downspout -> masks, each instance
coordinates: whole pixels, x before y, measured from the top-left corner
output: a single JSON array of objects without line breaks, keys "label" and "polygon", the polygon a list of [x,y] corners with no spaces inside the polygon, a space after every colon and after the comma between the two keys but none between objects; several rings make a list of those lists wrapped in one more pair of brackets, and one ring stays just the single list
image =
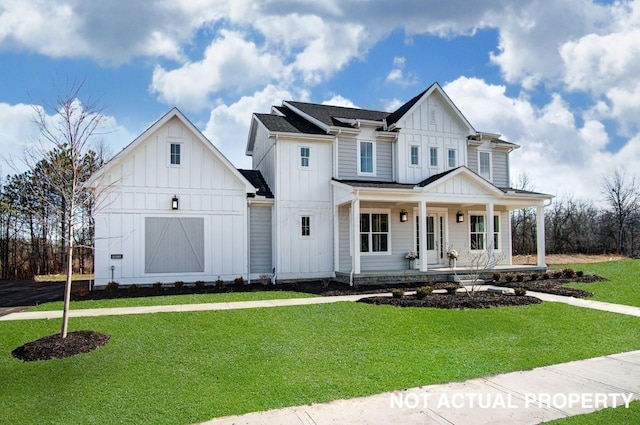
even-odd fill
[{"label": "downspout", "polygon": [[251,211],[251,200],[249,197],[247,200],[247,258],[248,284],[251,284],[251,221],[250,217]]},{"label": "downspout", "polygon": [[[349,282],[350,286],[354,287],[354,278],[355,260],[355,256],[357,255],[356,251],[358,248],[357,244],[353,241],[356,239],[355,233],[351,238],[350,244],[352,244],[352,265],[350,273],[350,277]],[[359,188],[356,192],[354,201],[359,201],[359,197],[360,191]],[[354,223],[352,223],[351,229],[356,228]],[[351,214],[353,217],[353,203],[352,208]],[[357,228],[359,228],[359,224],[358,226]]]}]

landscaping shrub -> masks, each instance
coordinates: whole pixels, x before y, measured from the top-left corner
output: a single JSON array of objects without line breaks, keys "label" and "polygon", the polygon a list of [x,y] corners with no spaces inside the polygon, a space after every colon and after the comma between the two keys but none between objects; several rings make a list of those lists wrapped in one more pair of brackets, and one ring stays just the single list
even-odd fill
[{"label": "landscaping shrub", "polygon": [[516,296],[525,296],[527,291],[526,290],[524,287],[517,287],[513,289]]},{"label": "landscaping shrub", "polygon": [[545,272],[541,275],[541,279],[544,280],[548,280],[550,277],[549,273]]},{"label": "landscaping shrub", "polygon": [[238,287],[244,287],[245,283],[245,281],[243,277],[241,276],[238,277],[234,279],[234,284]]},{"label": "landscaping shrub", "polygon": [[419,299],[423,299],[427,296],[433,292],[434,288],[431,286],[425,286],[418,288],[416,292],[416,297]]},{"label": "landscaping shrub", "polygon": [[569,268],[566,268],[562,270],[562,274],[567,278],[571,278],[575,275],[575,271],[573,269]]},{"label": "landscaping shrub", "polygon": [[530,279],[531,281],[535,281],[539,279],[540,275],[539,274],[535,272],[530,275]]},{"label": "landscaping shrub", "polygon": [[195,282],[195,287],[200,290],[203,290],[205,288],[206,284],[204,281],[200,280],[199,280]]},{"label": "landscaping shrub", "polygon": [[217,279],[215,282],[215,287],[220,290],[224,288],[224,281],[220,279]]},{"label": "landscaping shrub", "polygon": [[393,298],[403,298],[405,294],[404,290],[402,289],[394,289],[393,288],[392,293]]},{"label": "landscaping shrub", "polygon": [[134,284],[129,285],[128,290],[129,292],[133,293],[137,292],[137,291],[139,288],[137,284],[133,283]]},{"label": "landscaping shrub", "polygon": [[561,278],[563,274],[562,271],[553,271],[551,276],[552,276],[553,279],[559,279]]},{"label": "landscaping shrub", "polygon": [[444,288],[448,294],[455,294],[459,286],[454,284],[449,284]]},{"label": "landscaping shrub", "polygon": [[582,276],[583,278],[584,272],[582,271],[577,271],[576,274],[576,276],[581,278]]},{"label": "landscaping shrub", "polygon": [[505,275],[505,281],[508,282],[512,282],[514,279],[514,275],[512,274],[509,274]]},{"label": "landscaping shrub", "polygon": [[501,278],[501,273],[499,272],[493,272],[492,277],[493,281],[495,282],[499,282]]},{"label": "landscaping shrub", "polygon": [[179,290],[183,288],[184,284],[184,282],[182,281],[175,281],[174,283],[174,287]]},{"label": "landscaping shrub", "polygon": [[153,289],[157,292],[162,292],[163,290],[163,284],[161,282],[157,282],[152,285]]},{"label": "landscaping shrub", "polygon": [[516,279],[519,282],[523,282],[525,277],[525,275],[520,273],[521,274],[517,274]]},{"label": "landscaping shrub", "polygon": [[106,291],[111,292],[117,292],[119,287],[119,283],[114,281],[112,281],[108,283],[106,287]]},{"label": "landscaping shrub", "polygon": [[[271,275],[269,274],[261,274],[259,277],[259,279],[262,285],[266,285],[264,286],[271,284]],[[324,285],[324,282],[323,283]]]}]

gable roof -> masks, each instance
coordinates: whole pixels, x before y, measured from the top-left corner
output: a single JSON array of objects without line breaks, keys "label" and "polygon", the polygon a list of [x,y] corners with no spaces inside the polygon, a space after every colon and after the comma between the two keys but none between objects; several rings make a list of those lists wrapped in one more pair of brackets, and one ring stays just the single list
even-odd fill
[{"label": "gable roof", "polygon": [[261,196],[268,198],[275,198],[262,174],[259,170],[255,170],[237,169],[257,190],[256,195]]},{"label": "gable roof", "polygon": [[292,101],[287,101],[283,103],[284,107],[289,105],[309,116],[314,118],[327,126],[350,127],[350,125],[339,120],[339,118],[351,120],[363,120],[378,121],[382,122],[383,119],[389,115],[389,112],[371,110],[356,108],[317,104]]},{"label": "gable roof", "polygon": [[195,126],[178,108],[174,107],[149,127],[128,145],[115,155],[91,176],[85,184],[88,187],[95,187],[100,177],[104,175],[107,171],[117,164],[132,151],[147,140],[150,135],[174,118],[178,119],[210,150],[212,154],[226,166],[232,174],[245,184],[247,193],[256,193],[256,189],[233,165]]},{"label": "gable roof", "polygon": [[279,107],[275,107],[280,114],[279,115],[271,114],[254,114],[257,119],[270,131],[288,133],[315,134],[326,134],[326,132],[317,126],[304,119],[286,108]]}]

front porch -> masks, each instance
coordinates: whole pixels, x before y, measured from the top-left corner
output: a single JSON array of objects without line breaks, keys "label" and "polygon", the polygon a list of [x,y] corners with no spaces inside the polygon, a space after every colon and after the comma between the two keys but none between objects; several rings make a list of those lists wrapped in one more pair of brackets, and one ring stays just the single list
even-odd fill
[{"label": "front porch", "polygon": [[[353,285],[378,285],[382,284],[386,285],[409,284],[427,284],[430,282],[442,282],[451,281],[454,275],[462,276],[471,274],[474,272],[471,268],[459,267],[454,268],[448,267],[440,267],[436,266],[424,271],[413,269],[391,271],[387,270],[368,271],[353,275],[343,272],[336,272],[335,280],[341,283],[349,284],[353,278]],[[528,265],[499,265],[488,271],[484,275],[489,275],[494,272],[516,274],[521,273],[526,274],[547,272],[546,266]]]}]

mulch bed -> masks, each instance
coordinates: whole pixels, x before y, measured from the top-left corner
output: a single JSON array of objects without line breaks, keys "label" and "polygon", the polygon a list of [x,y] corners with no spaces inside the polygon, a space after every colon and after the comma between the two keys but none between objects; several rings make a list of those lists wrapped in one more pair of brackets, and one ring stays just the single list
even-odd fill
[{"label": "mulch bed", "polygon": [[91,331],[79,331],[69,332],[66,338],[62,339],[60,334],[51,335],[25,344],[13,350],[12,355],[16,358],[26,362],[42,360],[48,360],[54,358],[59,359],[89,352],[107,344],[111,336]]},{"label": "mulch bed", "polygon": [[608,280],[596,275],[586,275],[581,277],[562,278],[539,280],[531,280],[527,277],[525,281],[520,282],[514,281],[510,282],[502,281],[491,283],[496,286],[507,287],[511,288],[522,287],[530,291],[546,293],[557,295],[579,298],[593,297],[593,293],[579,289],[571,288],[563,286],[564,284],[577,282],[584,283],[590,283]]},{"label": "mulch bed", "polygon": [[513,306],[519,306],[542,303],[538,298],[527,296],[506,295],[482,291],[471,294],[459,292],[455,294],[431,294],[422,299],[418,299],[415,295],[407,296],[400,298],[396,298],[385,296],[375,296],[360,299],[358,302],[379,305],[389,305],[401,307],[427,307],[445,309],[480,309],[496,307]]}]

